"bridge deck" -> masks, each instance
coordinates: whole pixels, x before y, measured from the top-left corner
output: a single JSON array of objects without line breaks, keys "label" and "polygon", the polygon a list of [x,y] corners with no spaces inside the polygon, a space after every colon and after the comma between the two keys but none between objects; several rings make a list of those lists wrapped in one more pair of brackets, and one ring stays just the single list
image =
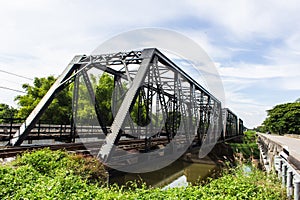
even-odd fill
[{"label": "bridge deck", "polygon": [[[286,146],[289,152],[289,157],[293,157],[294,159],[300,163],[300,139],[284,136],[276,135],[264,134],[260,134],[262,135],[275,143],[276,143],[284,147]],[[299,167],[298,165],[297,167]]]}]

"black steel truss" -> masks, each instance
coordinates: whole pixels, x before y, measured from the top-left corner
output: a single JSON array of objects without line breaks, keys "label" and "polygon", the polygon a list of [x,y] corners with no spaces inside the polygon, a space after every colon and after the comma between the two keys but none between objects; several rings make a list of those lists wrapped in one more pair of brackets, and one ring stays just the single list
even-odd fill
[{"label": "black steel truss", "polygon": [[[105,160],[109,159],[113,150],[123,135],[130,136],[134,139],[145,139],[145,150],[150,150],[151,146],[151,139],[157,137],[166,137],[170,143],[175,137],[188,140],[193,140],[196,135],[199,144],[207,136],[208,128],[212,119],[211,114],[215,107],[221,108],[219,99],[217,99],[157,49],[152,48],[139,51],[135,51],[110,54],[83,56],[76,56],[64,72],[52,87],[10,142],[13,146],[21,144],[30,131],[34,124],[45,110],[57,93],[68,84],[75,80],[73,99],[73,121],[78,120],[77,115],[78,104],[79,80],[83,80],[84,84],[88,91],[90,102],[94,107],[98,122],[106,136],[98,156]],[[113,123],[108,128],[103,121],[101,110],[98,105],[100,100],[95,97],[95,89],[90,80],[90,72],[95,69],[106,73],[113,77],[115,90],[112,96],[112,103]],[[131,114],[137,106],[137,121],[133,121]],[[126,81],[127,88],[123,86]],[[77,127],[74,125],[74,133]],[[193,131],[192,127],[197,127]],[[217,135],[220,133],[213,133]]]}]

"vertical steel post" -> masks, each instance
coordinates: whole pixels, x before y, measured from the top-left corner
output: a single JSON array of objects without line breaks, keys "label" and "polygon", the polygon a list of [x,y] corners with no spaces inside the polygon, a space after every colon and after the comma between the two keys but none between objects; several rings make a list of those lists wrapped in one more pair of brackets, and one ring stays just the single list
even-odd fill
[{"label": "vertical steel post", "polygon": [[282,170],[283,162],[281,159],[279,162],[278,175],[279,181],[282,177]]},{"label": "vertical steel post", "polygon": [[287,189],[286,187],[287,191],[287,197],[290,198],[292,197],[293,191],[293,172],[291,168],[288,168],[287,173],[287,184],[286,182]]},{"label": "vertical steel post", "polygon": [[60,138],[62,139],[62,131],[63,127],[62,129],[63,125],[61,123],[60,128],[60,132],[59,130],[60,134]]},{"label": "vertical steel post", "polygon": [[294,181],[294,200],[300,200],[300,180],[298,179]]},{"label": "vertical steel post", "polygon": [[[79,92],[80,76],[78,75],[77,74],[74,78],[74,86],[73,90],[72,105],[72,110],[71,119],[70,126],[71,124],[70,135],[70,142],[76,143],[75,142],[75,137],[77,129],[76,127],[77,119],[78,104]],[[77,70],[74,71],[77,72]]]},{"label": "vertical steel post", "polygon": [[40,135],[41,125],[41,121],[39,119],[38,126],[38,139]]},{"label": "vertical steel post", "polygon": [[282,185],[284,188],[286,184],[287,174],[287,164],[283,164],[282,169]]},{"label": "vertical steel post", "polygon": [[9,137],[9,141],[10,143],[10,139],[12,138],[12,131],[13,121],[13,117],[11,117],[10,120],[10,130]]}]

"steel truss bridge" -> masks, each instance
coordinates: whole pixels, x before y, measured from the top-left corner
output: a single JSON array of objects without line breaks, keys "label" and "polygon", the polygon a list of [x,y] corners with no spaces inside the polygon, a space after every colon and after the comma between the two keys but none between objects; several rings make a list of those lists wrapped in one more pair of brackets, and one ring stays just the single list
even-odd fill
[{"label": "steel truss bridge", "polygon": [[[164,147],[159,148],[169,147],[173,151],[185,151],[192,145],[214,144],[219,140],[231,139],[242,134],[243,126],[242,120],[238,120],[237,116],[228,109],[224,109],[222,114],[221,102],[211,94],[168,58],[158,50],[154,48],[149,48],[144,50],[97,55],[81,55],[75,56],[51,88],[9,141],[8,146],[20,146],[57,94],[67,86],[73,83],[73,122],[71,129],[74,134],[82,135],[77,127],[82,126],[99,126],[98,133],[103,135],[97,156],[105,161],[109,160],[112,156],[119,144],[127,140],[144,141],[143,152],[153,151],[153,144],[157,144],[157,140],[165,140]],[[107,97],[103,95],[97,85],[103,76],[108,76],[114,83],[108,87],[113,86],[113,93]],[[105,109],[103,98],[110,101],[109,110]]]}]

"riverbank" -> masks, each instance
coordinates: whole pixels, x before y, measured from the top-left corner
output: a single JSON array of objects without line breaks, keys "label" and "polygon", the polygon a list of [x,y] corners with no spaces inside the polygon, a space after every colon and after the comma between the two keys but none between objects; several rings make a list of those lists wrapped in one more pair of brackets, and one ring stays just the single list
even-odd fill
[{"label": "riverbank", "polygon": [[203,158],[199,158],[199,149],[201,148],[195,148],[189,151],[181,157],[185,160],[185,161],[193,163],[208,164],[217,165],[215,166],[221,168],[227,166],[230,162],[232,165],[235,161],[234,152],[229,144],[223,143],[217,143],[213,148],[209,154]]},{"label": "riverbank", "polygon": [[[241,164],[234,168],[224,170],[221,175],[217,179],[208,178],[204,184],[202,183],[175,188],[149,187],[144,184],[139,188],[137,182],[127,182],[126,187],[122,186],[112,185],[108,186],[106,183],[107,178],[104,167],[94,158],[71,154],[61,151],[50,151],[48,148],[30,153],[27,153],[10,163],[0,166],[0,199],[238,199],[285,199],[285,191],[281,188],[281,184],[274,175],[268,175],[259,169]],[[211,152],[213,156],[220,156],[221,154]],[[222,151],[217,146],[215,151]]]},{"label": "riverbank", "polygon": [[52,152],[49,150],[42,150],[26,154],[9,164],[10,165],[0,166],[0,188],[1,192],[0,199],[166,199],[216,199],[229,198],[272,199],[282,199],[281,187],[280,183],[276,182],[276,177],[271,176],[267,176],[261,171],[254,168],[250,170],[245,171],[243,166],[224,172],[220,178],[216,179],[211,179],[206,185],[190,185],[186,187],[163,189],[159,187],[153,188],[148,188],[147,186],[137,187],[136,182],[128,182],[126,188],[115,185],[109,186],[103,183],[106,177],[102,177],[102,180],[97,177],[98,170],[104,169],[92,160],[87,161],[86,158],[73,156],[61,151]]}]

